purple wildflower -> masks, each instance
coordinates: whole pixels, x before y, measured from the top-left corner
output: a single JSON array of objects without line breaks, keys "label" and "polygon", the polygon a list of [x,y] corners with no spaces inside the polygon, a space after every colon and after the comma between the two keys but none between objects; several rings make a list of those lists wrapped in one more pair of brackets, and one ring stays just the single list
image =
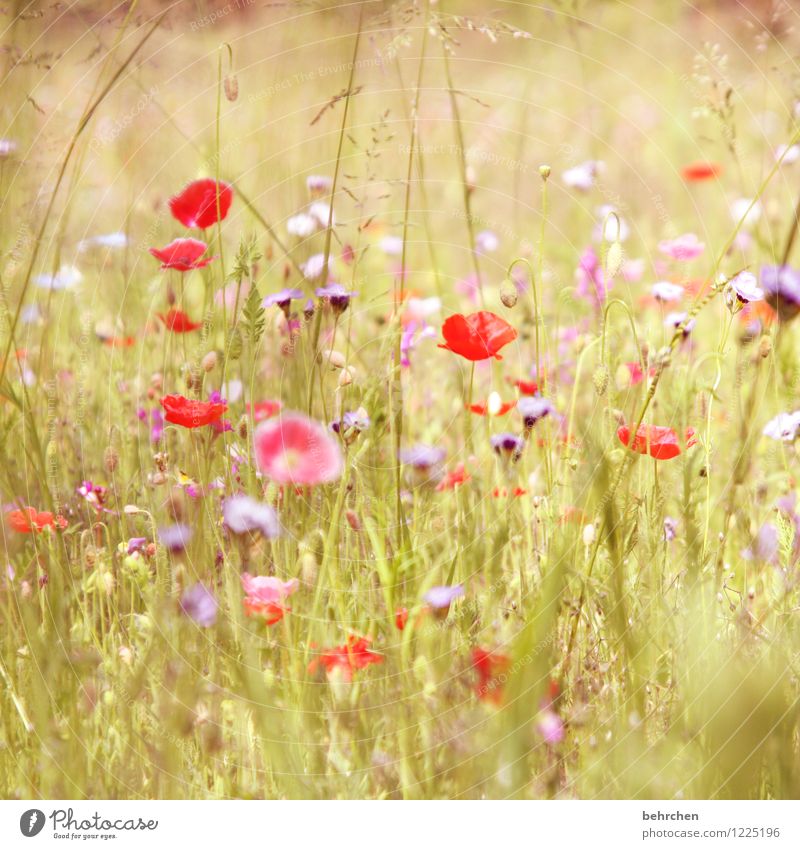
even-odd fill
[{"label": "purple wildflower", "polygon": [[326,298],[329,302],[334,313],[338,315],[344,312],[349,305],[351,298],[355,297],[359,293],[346,290],[340,283],[329,283],[328,285],[316,288],[315,293],[319,298]]},{"label": "purple wildflower", "polygon": [[191,587],[186,589],[181,596],[180,605],[182,612],[202,627],[208,628],[216,623],[218,604],[212,592],[203,583],[197,583]]},{"label": "purple wildflower", "polygon": [[765,294],[766,302],[778,313],[780,320],[789,320],[800,312],[800,271],[794,269],[787,265],[782,266],[764,266],[761,271],[761,286]]},{"label": "purple wildflower", "polygon": [[502,433],[491,436],[490,440],[491,446],[498,455],[506,458],[510,458],[512,462],[516,462],[522,453],[525,443],[523,438],[511,433]]},{"label": "purple wildflower", "polygon": [[185,549],[188,545],[193,535],[193,529],[189,526],[183,523],[178,523],[170,526],[162,527],[159,531],[159,538],[162,544],[171,551],[176,553]]},{"label": "purple wildflower", "polygon": [[281,291],[267,295],[262,301],[262,307],[278,306],[288,318],[290,309],[291,301],[301,298],[303,294],[302,290],[294,288],[284,288]]},{"label": "purple wildflower", "polygon": [[242,534],[253,531],[259,531],[268,539],[277,537],[281,531],[276,513],[270,505],[259,502],[243,493],[226,498],[223,502],[223,512],[224,522],[230,531],[236,534]]},{"label": "purple wildflower", "polygon": [[454,600],[464,595],[464,589],[462,585],[455,585],[453,586],[435,586],[429,589],[423,597],[429,606],[435,610],[447,610]]},{"label": "purple wildflower", "polygon": [[540,420],[545,417],[554,413],[555,409],[551,401],[541,396],[524,396],[519,399],[517,403],[517,410],[521,414],[526,429],[531,429]]}]

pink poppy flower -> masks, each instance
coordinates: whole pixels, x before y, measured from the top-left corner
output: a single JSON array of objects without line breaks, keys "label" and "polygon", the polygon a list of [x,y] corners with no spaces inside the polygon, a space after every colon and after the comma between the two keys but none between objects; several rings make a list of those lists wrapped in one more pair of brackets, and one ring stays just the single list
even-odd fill
[{"label": "pink poppy flower", "polygon": [[244,572],[241,577],[243,589],[245,593],[244,604],[246,615],[252,617],[262,617],[267,625],[271,625],[281,620],[283,616],[289,609],[284,603],[286,598],[295,592],[300,584],[296,578],[285,582],[276,577],[266,576],[253,576]]},{"label": "pink poppy flower", "polygon": [[333,481],[339,478],[342,472],[343,460],[338,440],[331,436],[323,425],[297,412],[287,412],[277,418],[266,421],[259,425],[254,434],[256,460],[260,471],[268,478],[279,483],[300,486],[312,486]]},{"label": "pink poppy flower", "polygon": [[172,269],[182,272],[203,268],[213,261],[216,257],[201,258],[208,248],[204,242],[190,238],[184,239],[175,239],[163,249],[150,248],[149,252],[162,263],[162,270]]},{"label": "pink poppy flower", "polygon": [[659,250],[673,259],[681,261],[686,261],[694,259],[702,255],[705,249],[705,244],[699,241],[698,237],[693,233],[687,233],[674,239],[661,241],[658,246]]}]

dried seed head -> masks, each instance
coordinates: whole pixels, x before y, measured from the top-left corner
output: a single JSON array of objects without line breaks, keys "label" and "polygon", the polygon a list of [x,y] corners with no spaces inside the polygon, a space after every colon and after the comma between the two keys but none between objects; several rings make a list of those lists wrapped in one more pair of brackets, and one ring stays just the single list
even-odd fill
[{"label": "dried seed head", "polygon": [[758,353],[761,358],[767,358],[771,354],[772,350],[772,341],[770,337],[766,336],[762,336],[759,342]]},{"label": "dried seed head", "polygon": [[237,434],[241,440],[246,440],[247,438],[248,430],[249,426],[249,422],[246,416],[242,416],[237,425]]}]

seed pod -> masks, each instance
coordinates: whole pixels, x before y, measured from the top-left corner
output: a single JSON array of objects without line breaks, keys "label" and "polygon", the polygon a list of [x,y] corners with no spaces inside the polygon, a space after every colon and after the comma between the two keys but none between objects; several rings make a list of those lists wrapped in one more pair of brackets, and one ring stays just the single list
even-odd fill
[{"label": "seed pod", "polygon": [[238,80],[235,75],[229,75],[224,78],[223,85],[226,98],[228,101],[233,102],[237,100],[239,92]]},{"label": "seed pod", "polygon": [[609,380],[609,371],[605,365],[598,366],[593,375],[593,381],[595,390],[598,396],[603,396],[607,391]]},{"label": "seed pod", "polygon": [[203,370],[207,373],[213,371],[217,364],[218,360],[216,351],[212,350],[207,353],[202,359],[201,363]]},{"label": "seed pod", "polygon": [[513,281],[509,278],[505,278],[500,287],[500,299],[504,306],[510,309],[514,307],[518,300],[518,291]]},{"label": "seed pod", "polygon": [[111,445],[106,447],[104,454],[104,464],[106,471],[110,474],[115,471],[119,463],[119,455],[115,448]]},{"label": "seed pod", "polygon": [[767,358],[771,354],[772,350],[772,341],[770,337],[766,336],[762,336],[759,342],[758,354],[762,358]]},{"label": "seed pod", "polygon": [[606,255],[605,268],[607,276],[614,278],[620,273],[624,259],[624,254],[622,246],[618,240],[611,243]]},{"label": "seed pod", "polygon": [[246,440],[247,438],[249,423],[248,419],[246,416],[242,416],[237,425],[237,434],[241,440]]}]

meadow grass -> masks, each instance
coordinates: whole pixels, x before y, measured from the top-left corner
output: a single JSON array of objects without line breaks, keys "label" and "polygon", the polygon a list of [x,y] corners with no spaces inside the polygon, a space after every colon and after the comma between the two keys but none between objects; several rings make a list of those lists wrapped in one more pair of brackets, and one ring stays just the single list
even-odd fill
[{"label": "meadow grass", "polygon": [[[733,13],[720,4],[516,3],[362,3],[210,6],[185,0],[171,5],[87,3],[76,9],[18,2],[3,12],[1,386],[4,571],[0,581],[0,792],[4,798],[794,798],[798,797],[798,553],[794,436],[774,439],[762,432],[773,418],[798,406],[797,326],[785,302],[744,306],[730,285],[739,273],[795,262],[798,124],[795,11]],[[338,429],[341,475],[319,486],[285,485],[260,472],[253,450],[257,403],[269,399],[327,426],[362,408],[370,426]],[[441,347],[443,319],[482,310],[494,312],[518,332],[499,360],[469,361]],[[198,177],[230,182],[231,212],[205,229],[186,230],[170,213],[168,199]],[[214,391],[226,398],[229,430],[161,423],[159,400],[170,393],[205,402]],[[274,625],[244,606],[243,573],[299,583]],[[281,534],[233,533],[222,504],[238,492],[276,510]],[[214,261],[195,271],[162,270],[147,250],[187,235],[205,240]],[[501,416],[468,411],[494,394],[518,403],[530,380],[553,408],[526,430],[520,406]],[[618,436],[642,425],[673,427],[681,450],[671,459],[655,459],[650,438],[634,452]],[[313,258],[354,296],[344,311],[313,292],[327,281],[305,264]],[[20,533],[9,516],[28,505],[66,525]],[[676,259],[659,243],[696,232],[705,249],[693,259]],[[157,315],[178,306],[201,325],[189,334],[171,333]],[[210,621],[191,609],[186,592],[200,583],[216,600]],[[287,286],[302,290],[289,315],[260,301]],[[692,182],[680,169],[692,161],[718,162],[716,177]],[[419,443],[445,452],[445,460],[415,465],[405,452]],[[311,231],[299,236],[289,219],[320,203]],[[464,594],[439,607],[425,597],[434,587],[458,587]],[[523,440],[517,454],[494,450],[491,438],[507,432]],[[651,296],[658,280],[682,287],[675,303]],[[184,525],[187,545],[166,545],[165,528]],[[364,636],[367,655],[341,649]],[[309,195],[307,177],[328,178]]]}]

